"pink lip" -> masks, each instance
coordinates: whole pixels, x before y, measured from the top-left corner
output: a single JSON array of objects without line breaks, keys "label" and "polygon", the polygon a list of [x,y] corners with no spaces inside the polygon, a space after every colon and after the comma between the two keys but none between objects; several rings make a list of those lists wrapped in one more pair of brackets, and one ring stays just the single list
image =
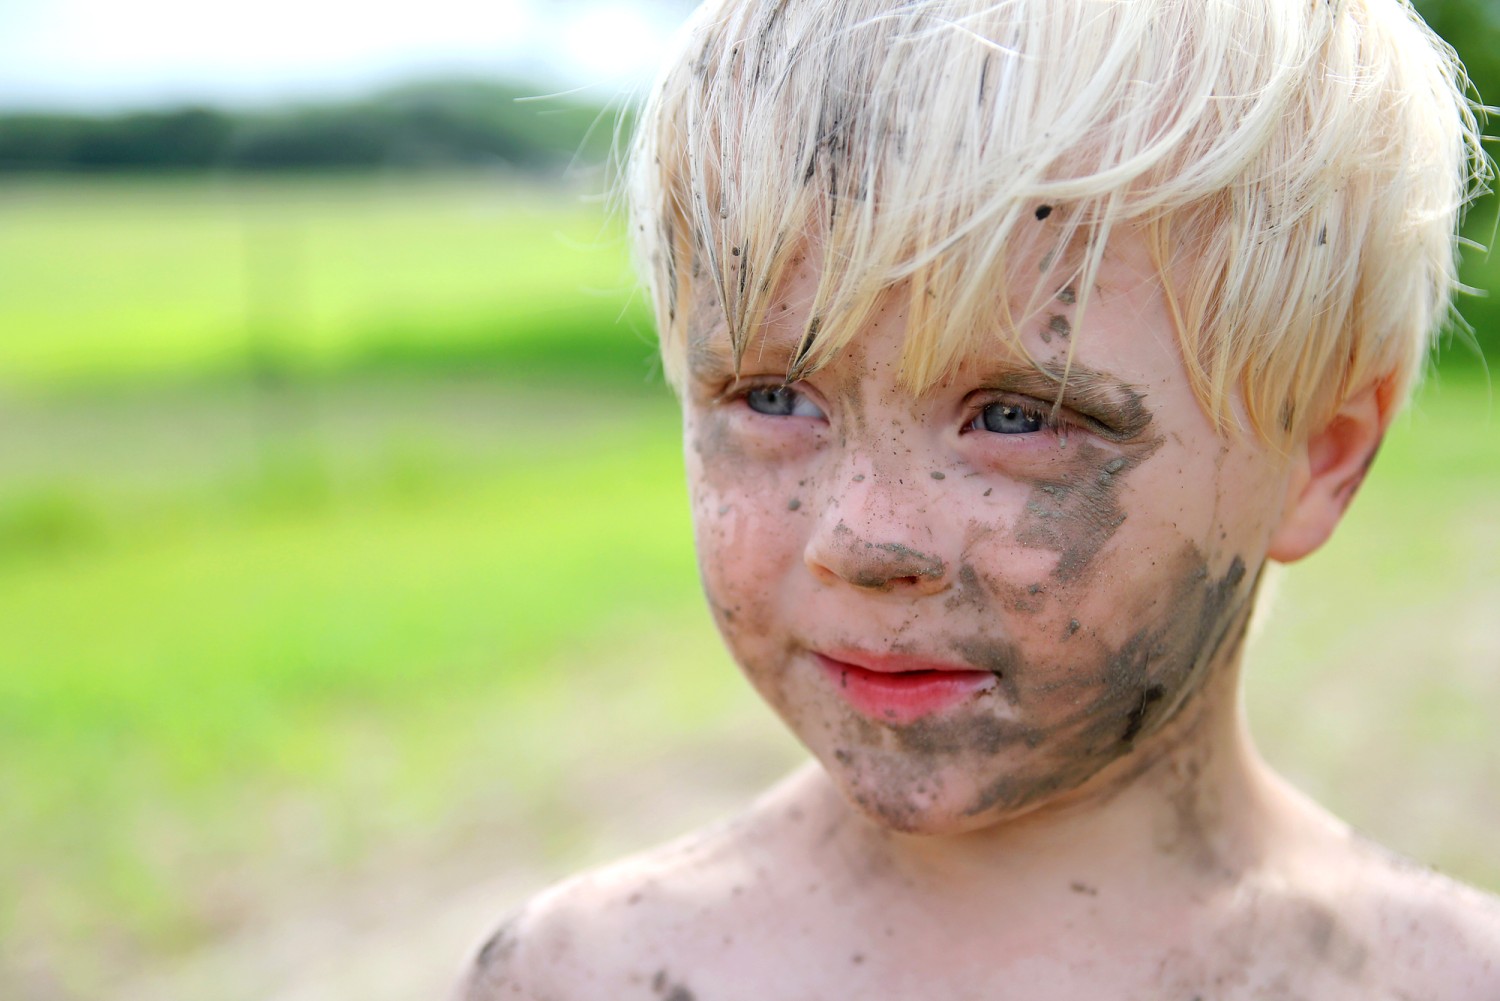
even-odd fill
[{"label": "pink lip", "polygon": [[850,650],[837,650],[826,653],[814,651],[814,657],[836,691],[852,708],[878,721],[903,724],[950,709],[995,686],[996,679],[992,672],[958,667],[951,664],[896,654],[876,654]]}]

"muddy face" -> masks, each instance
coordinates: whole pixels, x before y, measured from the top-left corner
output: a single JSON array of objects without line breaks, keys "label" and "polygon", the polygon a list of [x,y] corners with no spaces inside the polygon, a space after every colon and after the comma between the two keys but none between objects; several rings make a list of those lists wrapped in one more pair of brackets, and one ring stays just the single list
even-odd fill
[{"label": "muddy face", "polygon": [[[1158,293],[1129,247],[1106,265],[1093,309],[1061,347],[1047,315],[1024,335],[1042,370],[997,342],[927,393],[912,394],[897,375],[904,330],[898,298],[843,355],[799,383],[785,385],[786,364],[804,325],[797,282],[736,381],[727,352],[700,344],[685,409],[687,455],[702,578],[725,640],[752,682],[856,802],[892,828],[931,832],[973,829],[1046,804],[1084,786],[1118,760],[1148,761],[1185,721],[1221,709],[1206,693],[1231,672],[1286,477],[1280,461],[1247,442],[1221,441],[1193,397]],[[913,658],[940,668],[986,672],[995,682],[955,703],[900,723],[856,709],[818,667],[818,655],[839,649]]]}]

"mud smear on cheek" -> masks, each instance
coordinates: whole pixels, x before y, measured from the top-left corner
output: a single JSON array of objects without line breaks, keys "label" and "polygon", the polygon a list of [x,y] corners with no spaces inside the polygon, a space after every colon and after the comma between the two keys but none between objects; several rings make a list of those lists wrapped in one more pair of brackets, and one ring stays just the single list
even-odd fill
[{"label": "mud smear on cheek", "polygon": [[1059,560],[1051,576],[1061,584],[1077,580],[1127,517],[1119,502],[1119,492],[1126,475],[1152,455],[1161,445],[1160,437],[1131,442],[1123,447],[1123,455],[1084,441],[1069,447],[1075,450],[1061,475],[1035,484],[1016,527],[1016,541],[1024,546],[1057,552]]},{"label": "mud smear on cheek", "polygon": [[972,564],[965,562],[960,565],[952,592],[945,600],[945,607],[951,611],[967,607],[992,616],[996,603],[1020,613],[1032,613],[1040,611],[1045,604],[1044,590],[1036,585],[1025,586],[981,575]]},{"label": "mud smear on cheek", "polygon": [[1108,700],[1111,707],[1124,709],[1124,727],[1118,731],[1118,741],[1128,746],[1140,737],[1154,733],[1201,686],[1209,667],[1222,659],[1221,654],[1238,646],[1247,626],[1250,598],[1256,589],[1254,580],[1246,587],[1246,564],[1236,555],[1220,578],[1210,581],[1206,560],[1193,545],[1178,560],[1192,569],[1181,575],[1167,606],[1173,620],[1155,629],[1142,629],[1112,658],[1106,669],[1111,689]]},{"label": "mud smear on cheek", "polygon": [[1015,645],[1005,641],[976,639],[961,640],[953,647],[966,662],[977,668],[989,671],[996,677],[999,689],[1009,704],[1018,706],[1020,698],[1016,677],[1020,662],[1020,654]]},{"label": "mud smear on cheek", "polygon": [[965,607],[972,608],[983,612],[988,610],[989,601],[988,596],[976,570],[972,564],[965,562],[960,565],[952,592],[945,600],[945,607],[950,611]]},{"label": "mud smear on cheek", "polygon": [[[1075,788],[1112,761],[1132,752],[1141,739],[1155,733],[1184,709],[1214,669],[1223,669],[1225,654],[1237,646],[1246,626],[1253,582],[1247,583],[1244,562],[1236,556],[1220,578],[1210,580],[1206,560],[1194,544],[1187,544],[1174,560],[1176,582],[1164,602],[1164,615],[1136,632],[1115,650],[1105,654],[1089,687],[1095,693],[1076,711],[1035,734],[1037,754],[991,784],[968,811],[972,816],[998,806],[1015,809],[1052,793]],[[1027,675],[1027,665],[1016,668],[1023,680]]]}]

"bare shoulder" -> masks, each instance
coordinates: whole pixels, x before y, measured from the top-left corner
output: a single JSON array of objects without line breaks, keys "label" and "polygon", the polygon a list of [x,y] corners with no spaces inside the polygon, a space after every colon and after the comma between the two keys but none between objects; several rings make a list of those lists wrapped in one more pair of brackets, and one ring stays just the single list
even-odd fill
[{"label": "bare shoulder", "polygon": [[634,997],[689,1001],[694,995],[667,966],[672,944],[692,932],[692,916],[717,910],[738,865],[730,838],[721,830],[712,830],[571,878],[539,894],[508,917],[479,952],[460,997],[465,1001],[529,998],[548,1001]]},{"label": "bare shoulder", "polygon": [[1349,889],[1350,907],[1367,916],[1372,952],[1383,957],[1397,997],[1490,1001],[1500,997],[1500,898],[1461,883],[1362,839],[1355,839]]},{"label": "bare shoulder", "polygon": [[459,995],[462,1001],[498,1001],[516,998],[558,1001],[595,999],[695,1001],[698,985],[744,974],[736,965],[746,957],[745,938],[775,919],[765,895],[773,862],[765,847],[765,818],[751,815],[692,834],[651,851],[573,877],[541,893],[509,916],[477,955]]}]

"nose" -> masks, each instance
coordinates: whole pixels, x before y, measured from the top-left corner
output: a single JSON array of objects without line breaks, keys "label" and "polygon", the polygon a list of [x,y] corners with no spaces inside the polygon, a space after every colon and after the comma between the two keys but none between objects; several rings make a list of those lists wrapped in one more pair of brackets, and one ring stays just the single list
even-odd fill
[{"label": "nose", "polygon": [[804,562],[815,577],[826,584],[843,582],[868,591],[901,591],[917,594],[933,594],[946,589],[951,583],[950,563],[940,554],[941,544],[925,516],[928,504],[903,485],[881,484],[875,476],[858,477],[823,511],[804,549]]}]

